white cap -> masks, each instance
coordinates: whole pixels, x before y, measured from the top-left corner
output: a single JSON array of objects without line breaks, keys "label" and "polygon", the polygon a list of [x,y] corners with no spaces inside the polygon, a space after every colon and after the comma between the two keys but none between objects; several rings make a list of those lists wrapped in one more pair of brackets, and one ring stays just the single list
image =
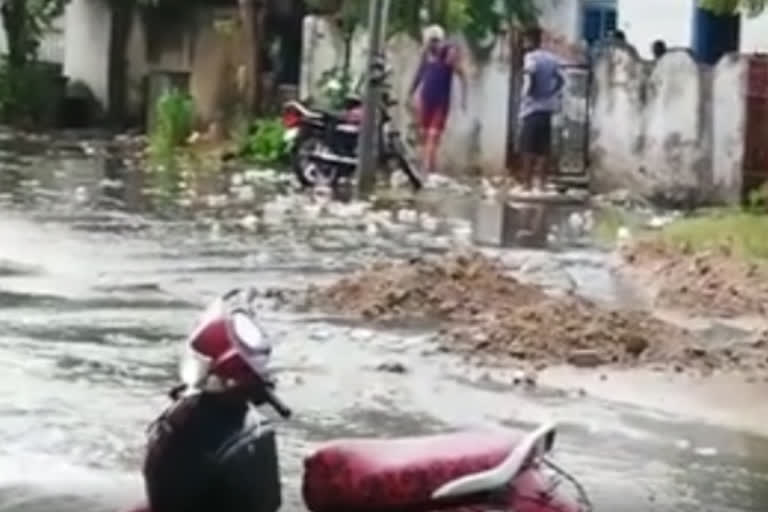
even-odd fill
[{"label": "white cap", "polygon": [[424,33],[424,41],[436,40],[443,41],[445,38],[445,31],[440,25],[434,24],[425,28]]}]

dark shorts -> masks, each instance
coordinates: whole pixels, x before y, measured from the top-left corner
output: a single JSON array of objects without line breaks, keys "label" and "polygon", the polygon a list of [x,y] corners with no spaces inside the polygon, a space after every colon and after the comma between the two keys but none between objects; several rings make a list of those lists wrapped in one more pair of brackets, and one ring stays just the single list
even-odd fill
[{"label": "dark shorts", "polygon": [[520,136],[520,149],[522,154],[530,154],[540,156],[549,156],[551,151],[552,127],[552,116],[551,112],[535,112],[525,116],[522,120],[522,124]]}]

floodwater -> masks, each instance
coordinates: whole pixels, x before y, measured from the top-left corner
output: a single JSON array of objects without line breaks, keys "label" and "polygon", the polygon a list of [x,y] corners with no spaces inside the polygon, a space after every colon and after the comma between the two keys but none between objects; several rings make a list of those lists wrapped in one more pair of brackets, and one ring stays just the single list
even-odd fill
[{"label": "floodwater", "polygon": [[[145,427],[165,402],[164,393],[174,382],[178,345],[207,301],[233,286],[295,288],[326,281],[380,255],[405,257],[425,249],[419,242],[436,238],[366,229],[348,218],[308,214],[298,219],[277,208],[265,207],[262,228],[237,230],[198,221],[153,221],[142,215],[94,209],[92,199],[101,170],[85,162],[45,161],[34,167],[37,182],[15,181],[13,191],[6,183],[0,211],[0,357],[3,363],[0,402],[0,512],[113,511],[139,500],[141,483],[137,473]],[[285,478],[286,509],[299,510],[300,460],[315,443],[335,436],[397,436],[494,423],[529,429],[540,421],[557,420],[562,426],[556,446],[558,461],[584,483],[598,512],[629,511],[722,512],[764,511],[768,502],[768,439],[674,413],[674,406],[640,406],[543,386],[533,389],[514,386],[504,374],[468,368],[461,361],[433,350],[431,331],[377,331],[325,317],[284,311],[262,298],[263,319],[276,344],[274,361],[279,373],[279,391],[297,415],[280,426],[281,461]],[[558,271],[569,271],[578,290],[591,282],[595,296],[611,292],[611,286],[593,286],[611,278],[599,273],[599,254],[584,249],[560,253]],[[392,374],[376,370],[383,361],[403,363],[406,374]],[[545,280],[551,266],[533,264],[532,278]],[[522,250],[502,250],[507,259],[528,258]]]}]

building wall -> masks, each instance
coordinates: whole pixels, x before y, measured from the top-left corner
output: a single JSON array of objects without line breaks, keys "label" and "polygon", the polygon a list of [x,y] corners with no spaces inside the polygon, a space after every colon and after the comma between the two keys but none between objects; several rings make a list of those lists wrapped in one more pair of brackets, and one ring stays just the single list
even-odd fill
[{"label": "building wall", "polygon": [[190,91],[195,99],[196,108],[201,120],[206,122],[230,119],[240,100],[238,84],[238,68],[245,64],[244,45],[239,24],[239,16],[236,8],[200,11],[194,37],[191,38],[193,46],[193,58],[191,64]]},{"label": "building wall", "polygon": [[[440,161],[441,171],[449,174],[463,172],[473,167],[487,173],[501,172],[505,167],[507,148],[508,114],[510,83],[510,43],[507,37],[500,37],[487,59],[476,59],[458,36],[457,39],[463,47],[468,73],[468,110],[463,112],[459,107],[459,86],[455,83],[453,105],[441,149]],[[344,51],[342,37],[334,25],[323,17],[305,17],[300,92],[302,98],[321,95],[318,84],[324,72],[342,67]],[[542,25],[547,31],[547,45],[568,60],[582,54],[578,41],[580,22],[580,3],[567,0],[541,0]],[[410,83],[420,61],[421,49],[419,43],[405,35],[397,35],[387,42],[388,60],[394,68],[393,93],[401,102],[395,115],[404,133],[413,133],[413,120],[408,111],[407,98]],[[359,76],[364,68],[367,48],[367,34],[359,29],[352,43],[351,66],[354,75]]]},{"label": "building wall", "polygon": [[[145,105],[145,79],[152,70],[190,72],[190,91],[195,98],[201,121],[206,122],[220,116],[223,106],[230,101],[236,69],[242,59],[242,46],[239,42],[239,29],[235,26],[235,33],[230,33],[228,20],[237,20],[237,8],[199,8],[179,25],[169,28],[167,24],[147,25],[143,16],[136,12],[127,48],[128,76],[128,114],[140,118]],[[55,57],[54,49],[60,46],[65,74],[73,80],[81,80],[89,86],[104,108],[108,108],[108,66],[111,25],[111,13],[105,0],[72,0],[67,8],[61,24],[67,27],[60,36],[63,42],[57,46],[53,33],[43,48]],[[158,44],[150,45],[148,39],[148,29],[160,35]]]},{"label": "building wall", "polygon": [[712,167],[713,185],[719,192],[721,199],[734,204],[740,200],[742,187],[742,163],[745,151],[746,120],[747,70],[747,60],[744,56],[729,55],[719,61],[715,67],[712,76],[712,108],[711,112],[712,142]]},{"label": "building wall", "polygon": [[740,194],[745,112],[745,66],[741,57],[729,57],[713,68],[698,65],[687,51],[671,51],[654,65],[649,65],[631,51],[623,48],[615,48],[599,56],[595,66],[593,99],[594,105],[590,146],[593,182],[597,191],[625,188],[647,197],[684,202],[736,202]]},{"label": "building wall", "polygon": [[189,72],[189,91],[194,98],[198,121],[202,124],[221,119],[229,114],[236,96],[237,69],[243,62],[243,47],[236,8],[197,7],[195,12],[170,29],[164,23],[146,24],[139,15],[133,25],[128,45],[129,77],[130,85],[128,95],[130,112],[134,115],[140,115],[145,107],[145,79],[151,72]]},{"label": "building wall", "polygon": [[80,80],[89,86],[104,109],[108,108],[108,62],[111,25],[111,11],[108,3],[101,0],[72,0],[65,10],[65,17],[66,27],[64,39],[64,74],[72,80]]}]

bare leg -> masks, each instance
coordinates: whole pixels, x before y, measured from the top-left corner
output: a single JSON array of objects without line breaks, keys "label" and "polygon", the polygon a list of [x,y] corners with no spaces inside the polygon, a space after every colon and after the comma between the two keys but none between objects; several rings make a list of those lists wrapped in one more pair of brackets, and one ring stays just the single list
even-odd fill
[{"label": "bare leg", "polygon": [[536,155],[533,159],[533,180],[535,188],[539,189],[543,189],[543,183],[545,172],[544,170],[546,165],[546,158],[539,155]]},{"label": "bare leg", "polygon": [[424,160],[427,172],[432,173],[436,171],[437,154],[439,149],[440,137],[440,132],[436,130],[430,130],[427,135],[424,147]]},{"label": "bare leg", "polygon": [[532,182],[533,174],[534,156],[525,152],[522,156],[521,180],[523,187],[527,190],[531,190],[533,184]]},{"label": "bare leg", "polygon": [[520,144],[522,156],[521,163],[521,180],[523,188],[527,191],[531,191],[533,184],[533,177],[535,161],[535,146],[533,138],[534,134],[534,127],[531,115],[523,118],[521,123]]},{"label": "bare leg", "polygon": [[539,172],[542,190],[546,190],[549,183],[548,182],[553,162],[552,155],[552,149],[551,145],[552,139],[551,113],[542,119],[542,148],[540,159],[541,159]]},{"label": "bare leg", "polygon": [[541,161],[540,173],[542,186],[543,189],[546,189],[549,184],[549,179],[551,174],[553,161],[550,154],[545,155],[547,156],[542,156]]}]

